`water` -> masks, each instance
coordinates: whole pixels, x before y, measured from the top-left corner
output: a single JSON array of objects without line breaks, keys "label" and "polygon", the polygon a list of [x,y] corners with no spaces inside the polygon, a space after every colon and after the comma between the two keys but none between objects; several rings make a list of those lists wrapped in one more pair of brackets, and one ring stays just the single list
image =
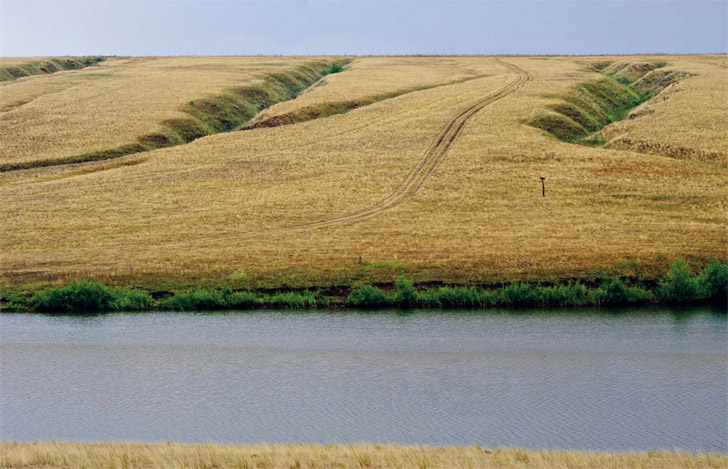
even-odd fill
[{"label": "water", "polygon": [[703,309],[677,313],[662,309],[643,309],[610,314],[593,312],[418,312],[413,314],[340,312],[316,313],[119,314],[88,317],[0,314],[0,440],[140,441],[297,442],[389,442],[440,445],[473,444],[535,448],[567,448],[597,450],[674,449],[728,452],[728,323],[726,315]]}]

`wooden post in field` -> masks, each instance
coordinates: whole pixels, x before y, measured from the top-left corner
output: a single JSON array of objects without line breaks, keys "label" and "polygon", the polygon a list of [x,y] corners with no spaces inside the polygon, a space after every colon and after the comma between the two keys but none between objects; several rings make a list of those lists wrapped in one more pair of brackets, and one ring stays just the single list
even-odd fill
[{"label": "wooden post in field", "polygon": [[542,197],[545,197],[545,177],[541,176],[543,177],[540,177],[542,184]]}]

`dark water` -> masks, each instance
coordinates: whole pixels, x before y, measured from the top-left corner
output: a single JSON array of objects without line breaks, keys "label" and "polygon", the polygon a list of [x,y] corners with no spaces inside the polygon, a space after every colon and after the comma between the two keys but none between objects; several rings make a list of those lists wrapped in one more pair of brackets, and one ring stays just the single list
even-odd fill
[{"label": "dark water", "polygon": [[728,452],[728,322],[725,315],[702,309],[679,313],[661,309],[641,310],[609,314],[592,312],[448,313],[328,313],[120,314],[92,317],[0,314],[0,440],[150,441],[165,440],[234,442],[390,442],[441,445],[463,444],[604,450],[673,448]]}]

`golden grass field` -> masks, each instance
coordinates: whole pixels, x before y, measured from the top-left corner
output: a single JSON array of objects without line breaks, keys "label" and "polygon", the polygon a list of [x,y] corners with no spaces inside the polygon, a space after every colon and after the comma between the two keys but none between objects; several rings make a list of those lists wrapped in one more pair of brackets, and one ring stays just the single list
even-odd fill
[{"label": "golden grass field", "polygon": [[92,151],[116,147],[133,142],[139,137],[159,130],[164,120],[187,117],[179,108],[195,99],[221,92],[229,88],[259,82],[263,73],[287,69],[304,63],[306,59],[248,58],[171,58],[144,57],[107,60],[87,69],[50,75],[27,77],[14,82],[0,84],[0,131],[4,137],[0,149],[0,158],[3,163],[23,162],[48,158],[61,158]]},{"label": "golden grass field", "polygon": [[[272,106],[250,122],[333,102],[404,93],[348,112],[289,125],[219,133],[184,144],[103,161],[0,172],[2,281],[5,286],[56,282],[79,277],[156,286],[229,283],[242,287],[320,286],[390,281],[401,271],[416,281],[466,283],[595,277],[603,273],[651,276],[664,272],[670,259],[683,256],[697,265],[726,255],[726,215],[728,192],[728,56],[659,56],[666,69],[690,74],[632,111],[628,118],[604,128],[607,144],[593,147],[562,142],[527,123],[580,83],[605,76],[588,66],[599,61],[646,62],[656,57],[354,57],[343,72],[326,76],[295,99]],[[149,58],[112,58],[87,69],[26,78],[0,85],[0,163],[52,158],[121,145],[157,130],[163,121],[179,117],[185,104],[313,59],[305,58]],[[540,177],[546,177],[546,197],[542,197]]]},{"label": "golden grass field", "polygon": [[141,468],[173,469],[180,468],[245,468],[249,469],[330,468],[433,468],[454,469],[477,468],[481,469],[570,468],[605,468],[659,469],[728,468],[728,459],[725,455],[654,451],[626,453],[592,453],[573,451],[531,451],[520,449],[486,449],[479,447],[441,447],[357,444],[353,445],[264,445],[242,446],[207,444],[149,444],[115,443],[88,444],[80,443],[0,443],[0,468],[96,468],[100,469]]}]

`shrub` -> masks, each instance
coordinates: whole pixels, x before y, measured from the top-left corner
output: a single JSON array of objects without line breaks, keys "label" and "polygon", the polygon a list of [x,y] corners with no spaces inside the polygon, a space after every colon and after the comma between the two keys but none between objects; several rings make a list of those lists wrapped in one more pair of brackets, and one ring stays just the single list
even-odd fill
[{"label": "shrub", "polygon": [[339,73],[343,71],[343,66],[337,63],[335,63],[330,66],[330,68],[321,73],[324,75]]},{"label": "shrub", "polygon": [[369,285],[354,288],[349,295],[347,299],[350,304],[355,307],[366,308],[383,307],[391,305],[392,300],[385,292],[380,289]]},{"label": "shrub", "polygon": [[80,313],[104,311],[111,310],[115,299],[114,290],[98,282],[97,281],[74,281],[63,287],[52,287],[36,292],[32,297],[30,301],[33,308],[39,311],[60,312],[76,312]]},{"label": "shrub", "polygon": [[701,297],[708,300],[725,303],[728,299],[728,264],[722,264],[714,260],[699,276],[697,281],[701,289]]},{"label": "shrub", "polygon": [[699,283],[698,278],[694,277],[687,262],[682,259],[677,259],[671,264],[670,269],[664,279],[660,281],[657,291],[658,298],[663,302],[677,304],[692,302],[700,298],[701,289]]},{"label": "shrub", "polygon": [[412,282],[406,279],[404,275],[397,276],[395,283],[395,290],[394,301],[398,306],[405,307],[410,307],[415,305],[417,301],[417,293]]}]

